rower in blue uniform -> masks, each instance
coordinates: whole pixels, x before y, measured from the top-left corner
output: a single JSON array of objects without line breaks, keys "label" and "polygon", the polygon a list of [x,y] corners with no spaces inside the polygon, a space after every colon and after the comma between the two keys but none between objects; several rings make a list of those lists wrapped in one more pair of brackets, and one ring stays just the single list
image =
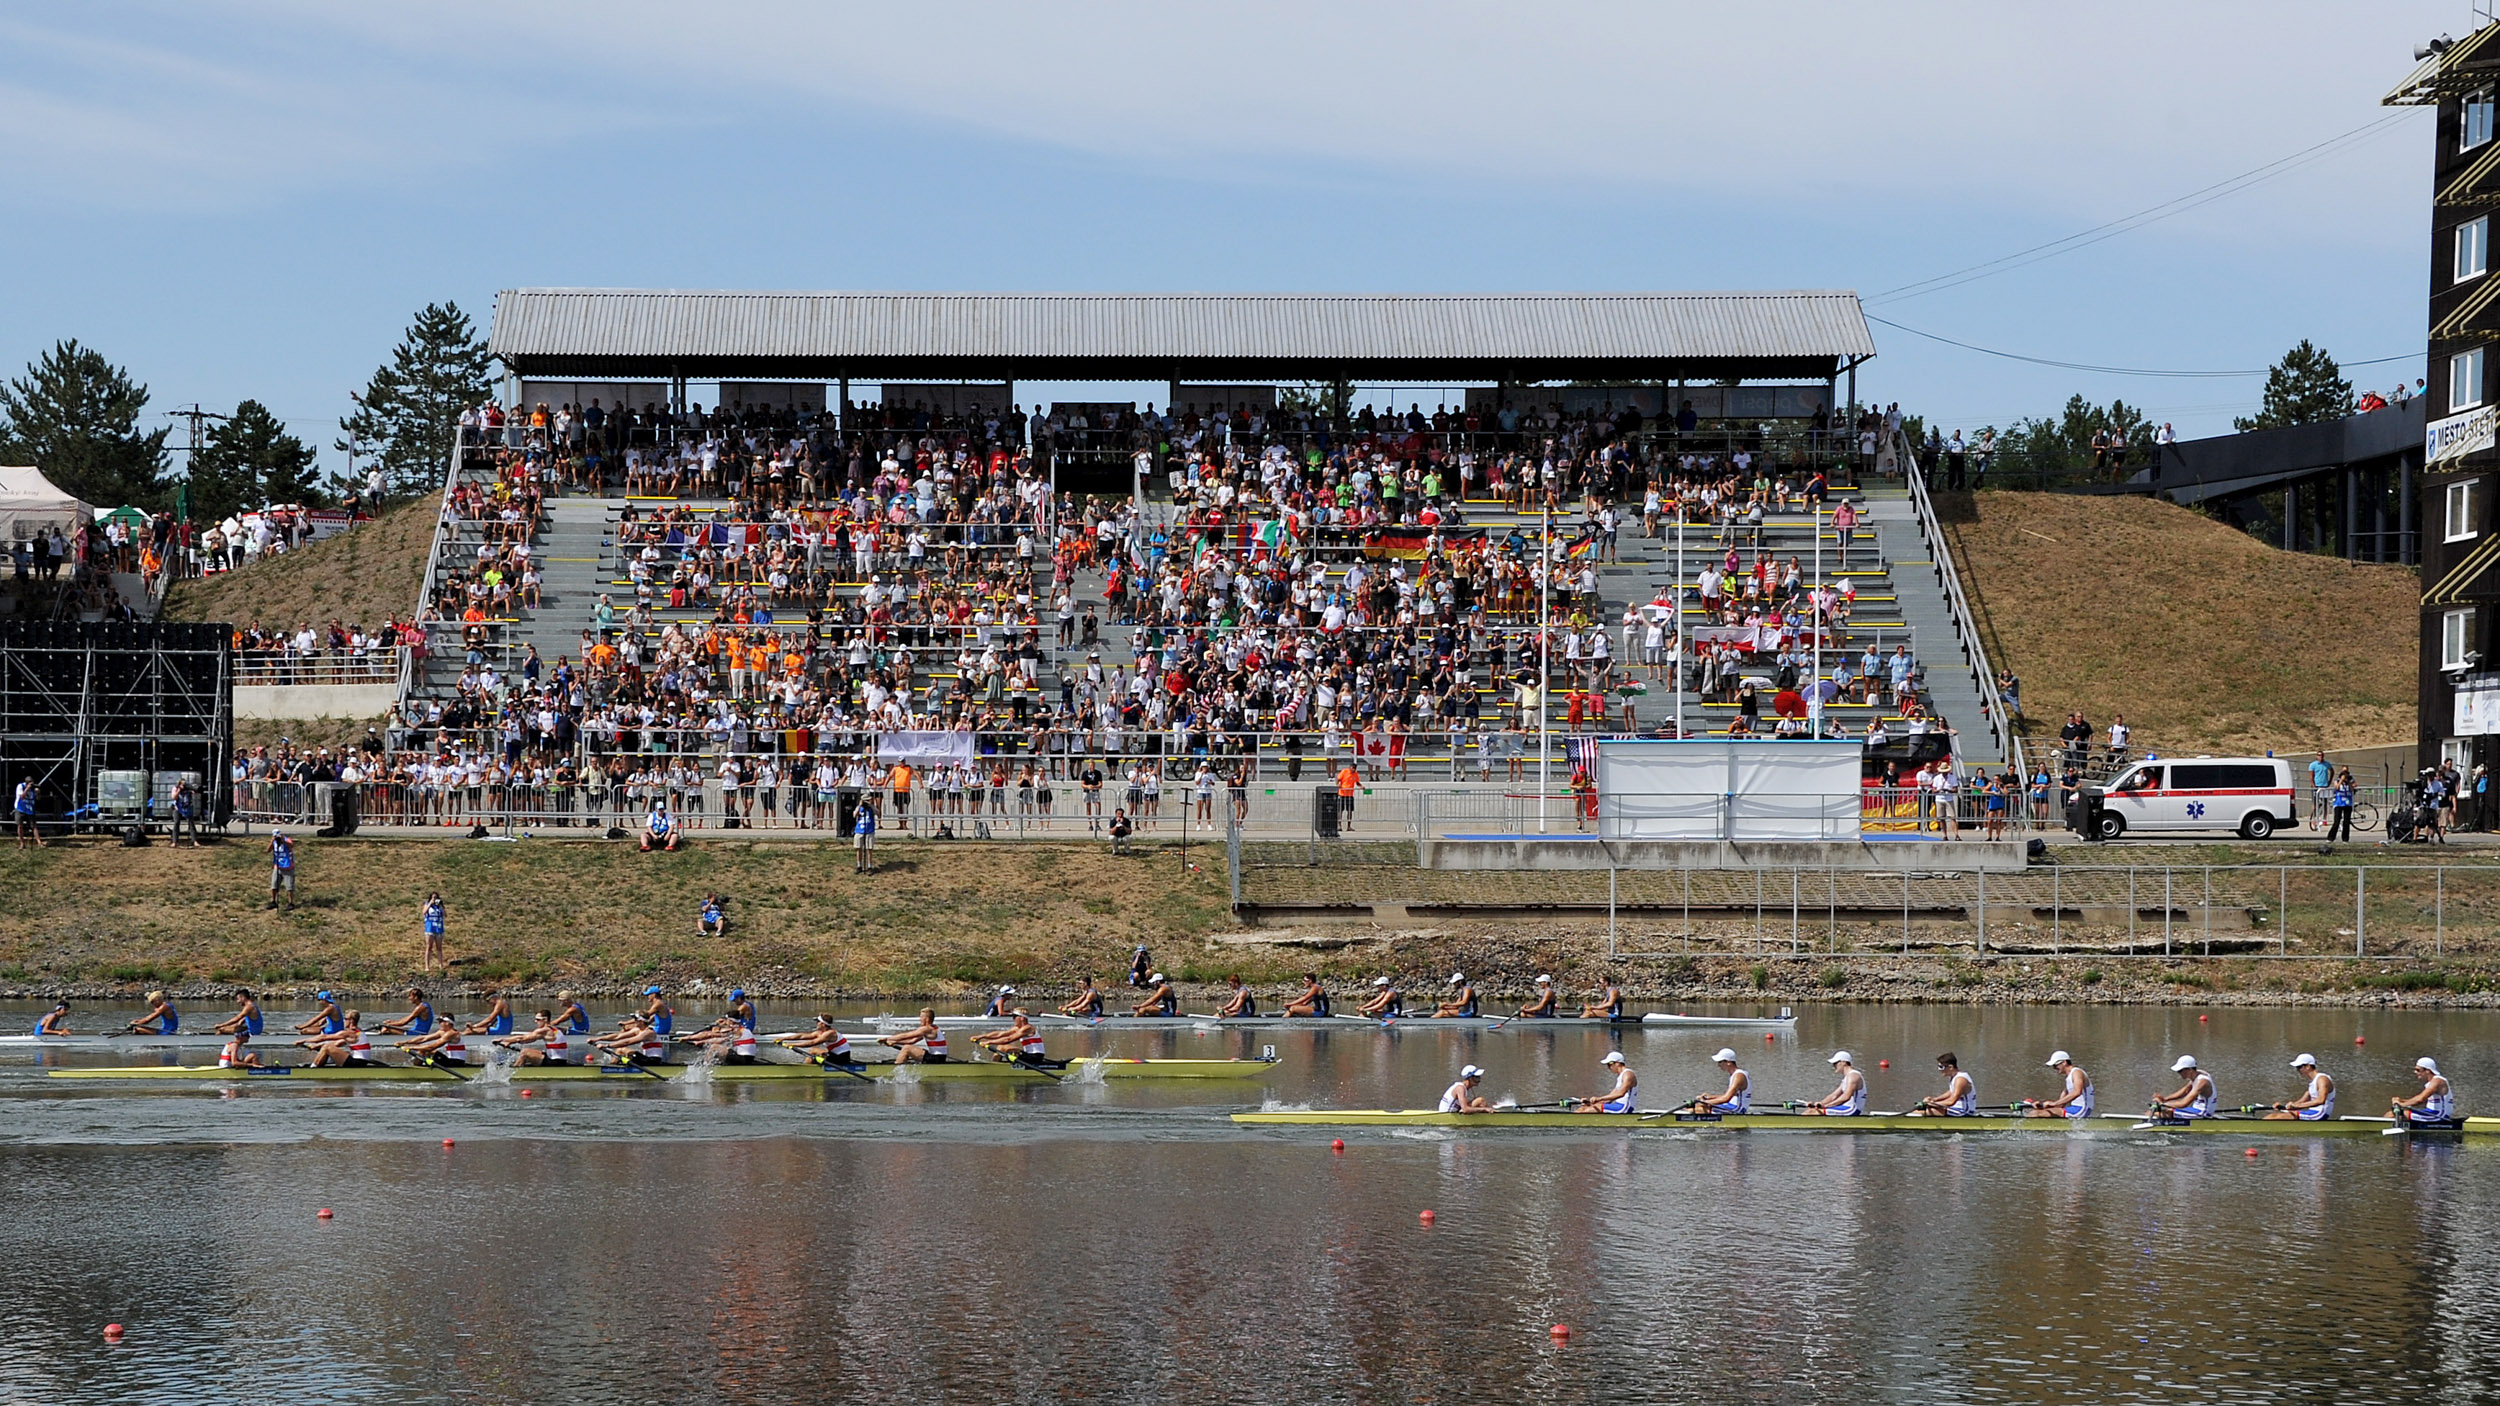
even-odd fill
[{"label": "rower in blue uniform", "polygon": [[2063,1049],[2054,1051],[2045,1065],[2059,1071],[2065,1083],[2058,1097],[2050,1101],[2024,1100],[2025,1117],[2064,1117],[2073,1120],[2089,1119],[2095,1112],[2094,1088],[2087,1072],[2074,1063],[2069,1053]]},{"label": "rower in blue uniform", "polygon": [[1254,1018],[1258,1015],[1257,1003],[1254,995],[1237,974],[1228,975],[1228,997],[1219,1009],[1218,1015],[1223,1018],[1241,1019]]},{"label": "rower in blue uniform", "polygon": [[1467,1114],[1488,1113],[1494,1111],[1492,1105],[1476,1091],[1484,1077],[1484,1070],[1472,1064],[1463,1067],[1457,1080],[1444,1091],[1436,1110],[1442,1113]]},{"label": "rower in blue uniform", "polygon": [[2417,1058],[2412,1072],[2423,1084],[2422,1090],[2411,1096],[2391,1100],[2391,1113],[2399,1125],[2412,1128],[2439,1127],[2454,1128],[2462,1125],[2455,1112],[2451,1085],[2430,1056]]},{"label": "rower in blue uniform", "polygon": [[498,1038],[511,1035],[514,1029],[514,1016],[508,996],[502,990],[491,990],[489,1010],[485,1016],[465,1028],[465,1033],[486,1035]]},{"label": "rower in blue uniform", "polygon": [[243,1033],[256,1036],[263,1034],[263,1014],[252,991],[239,988],[235,994],[238,1009],[231,1017],[212,1028],[213,1033],[229,1035]]},{"label": "rower in blue uniform", "polygon": [[1736,1053],[1732,1048],[1722,1048],[1712,1058],[1728,1079],[1726,1087],[1720,1094],[1698,1096],[1691,1105],[1695,1112],[1706,1114],[1739,1115],[1750,1112],[1750,1074],[1739,1065]]},{"label": "rower in blue uniform", "polygon": [[1150,974],[1147,984],[1148,993],[1144,1000],[1134,1004],[1132,1011],[1133,1016],[1157,1016],[1168,1017],[1177,1015],[1177,997],[1164,973],[1158,971]]},{"label": "rower in blue uniform", "polygon": [[171,1035],[179,1033],[180,1021],[178,1012],[164,990],[152,990],[145,996],[150,1008],[143,1016],[129,1023],[121,1033]]},{"label": "rower in blue uniform", "polygon": [[2265,1117],[2270,1120],[2328,1121],[2334,1117],[2335,1086],[2332,1078],[2318,1069],[2314,1055],[2302,1053],[2291,1062],[2291,1067],[2306,1079],[2307,1085],[2302,1095],[2292,1101],[2275,1103]]},{"label": "rower in blue uniform", "polygon": [[1948,1051],[1936,1057],[1937,1070],[1949,1076],[1945,1092],[1923,1099],[1908,1112],[1914,1116],[1968,1117],[1974,1115],[1977,1109],[1975,1085],[1970,1076],[1958,1068],[1958,1055]]},{"label": "rower in blue uniform", "polygon": [[1402,1016],[1402,994],[1388,975],[1377,977],[1374,983],[1375,993],[1360,1005],[1359,1012],[1366,1017],[1388,1020]]},{"label": "rower in blue uniform", "polygon": [[1540,974],[1535,980],[1533,998],[1518,1009],[1516,1016],[1529,1019],[1552,1018],[1558,1015],[1558,996],[1550,975]]},{"label": "rower in blue uniform", "polygon": [[1303,978],[1305,985],[1302,993],[1288,1002],[1282,1012],[1286,1018],[1328,1018],[1330,1014],[1330,996],[1314,972],[1306,972]]},{"label": "rower in blue uniform", "polygon": [[1079,991],[1071,1000],[1060,1007],[1059,1012],[1064,1015],[1100,1019],[1103,1014],[1103,997],[1090,976],[1082,977]]},{"label": "rower in blue uniform", "polygon": [[1438,1005],[1434,1011],[1435,1018],[1473,1018],[1479,1016],[1479,999],[1475,990],[1462,973],[1454,972],[1447,985],[1457,988],[1456,994]]},{"label": "rower in blue uniform", "polygon": [[1856,1068],[1849,1052],[1841,1049],[1826,1060],[1840,1071],[1840,1081],[1834,1091],[1823,1099],[1806,1105],[1800,1112],[1833,1116],[1858,1116],[1865,1112],[1867,1094],[1865,1076]]},{"label": "rower in blue uniform", "polygon": [[1620,1052],[1610,1051],[1602,1057],[1601,1066],[1614,1075],[1615,1083],[1609,1091],[1601,1095],[1573,1100],[1573,1113],[1632,1113],[1637,1111],[1637,1075],[1627,1064]]},{"label": "rower in blue uniform", "polygon": [[65,998],[57,1001],[54,1007],[37,1022],[32,1033],[39,1036],[66,1036],[71,1034],[66,1025],[71,1003]]},{"label": "rower in blue uniform", "polygon": [[743,988],[733,988],[729,993],[727,1016],[752,1037],[756,1031],[758,1023],[757,1009]]},{"label": "rower in blue uniform", "polygon": [[2172,1072],[2182,1077],[2181,1086],[2171,1094],[2155,1098],[2149,1106],[2147,1117],[2155,1121],[2183,1121],[2213,1117],[2217,1111],[2217,1097],[2215,1085],[2210,1075],[2200,1069],[2194,1055],[2182,1055],[2173,1063]]},{"label": "rower in blue uniform", "polygon": [[1011,1019],[1014,1008],[1015,988],[1002,984],[993,995],[982,1012],[983,1018]]},{"label": "rower in blue uniform", "polygon": [[557,1025],[569,1036],[590,1034],[591,1022],[586,1010],[572,991],[560,991],[559,1003],[555,1013]]},{"label": "rower in blue uniform", "polygon": [[662,996],[661,988],[656,984],[644,988],[645,1003],[640,1015],[643,1021],[664,1041],[673,1035],[673,1008]]},{"label": "rower in blue uniform", "polygon": [[344,1023],[340,1008],[331,991],[322,989],[316,993],[316,1009],[315,1014],[295,1027],[296,1034],[304,1035],[331,1035],[343,1032]]},{"label": "rower in blue uniform", "polygon": [[383,1023],[375,1027],[376,1034],[423,1036],[431,1033],[436,1022],[436,1014],[422,988],[410,987],[406,993],[412,1004],[409,1012],[399,1019]]},{"label": "rower in blue uniform", "polygon": [[1595,1000],[1583,1006],[1581,1013],[1582,1018],[1601,1018],[1611,1021],[1619,1021],[1625,1018],[1623,995],[1612,978],[1602,978]]}]

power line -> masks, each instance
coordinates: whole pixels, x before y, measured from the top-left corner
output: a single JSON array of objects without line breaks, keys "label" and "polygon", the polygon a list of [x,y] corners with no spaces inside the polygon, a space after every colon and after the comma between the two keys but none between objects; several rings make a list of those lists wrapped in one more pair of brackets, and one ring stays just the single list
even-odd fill
[{"label": "power line", "polygon": [[2289,155],[2164,202],[2058,239],[1978,264],[1879,292],[1866,301],[1870,305],[1922,296],[1973,282],[2075,251],[2237,193],[2315,161],[2401,123],[2412,114],[2409,109],[2401,109]]},{"label": "power line", "polygon": [[[1927,339],[1990,356],[2054,368],[2110,375],[2198,379],[2259,377],[2268,375],[2273,368],[2259,368],[2251,370],[2175,370],[2119,367],[2051,359],[1985,347],[1915,328],[1869,313],[1868,320]],[[2370,359],[2338,362],[2339,367],[2367,366],[2414,359],[2423,353],[2416,352]]]}]

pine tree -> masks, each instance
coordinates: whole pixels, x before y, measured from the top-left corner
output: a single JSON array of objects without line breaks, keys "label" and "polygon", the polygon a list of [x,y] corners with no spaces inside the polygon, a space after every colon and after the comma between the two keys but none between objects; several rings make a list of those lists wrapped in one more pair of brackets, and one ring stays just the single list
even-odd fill
[{"label": "pine tree", "polygon": [[2315,423],[2343,418],[2353,413],[2354,395],[2351,383],[2341,376],[2339,367],[2331,356],[2304,338],[2269,371],[2260,412],[2254,417],[2234,418],[2235,428],[2242,431]]},{"label": "pine tree", "polygon": [[420,311],[388,362],[377,369],[364,391],[352,397],[357,409],[342,423],[347,435],[335,447],[363,454],[378,453],[392,497],[440,486],[461,410],[485,401],[492,392],[492,358],[468,318],[454,303],[430,304]]},{"label": "pine tree", "polygon": [[329,505],[330,498],[317,477],[314,450],[287,431],[285,425],[257,401],[246,400],[226,419],[212,427],[191,468],[190,495],[193,518],[213,522],[238,509],[273,504]]},{"label": "pine tree", "polygon": [[27,375],[0,387],[0,462],[35,465],[53,482],[98,509],[130,504],[153,510],[167,498],[165,443],[171,426],[141,434],[136,424],[148,401],[148,389],[94,351],[66,339],[29,366]]}]

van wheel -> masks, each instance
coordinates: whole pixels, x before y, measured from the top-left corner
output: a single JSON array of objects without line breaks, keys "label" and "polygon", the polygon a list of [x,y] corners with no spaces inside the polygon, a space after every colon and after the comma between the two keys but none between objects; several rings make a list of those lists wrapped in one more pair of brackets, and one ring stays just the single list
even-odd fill
[{"label": "van wheel", "polygon": [[2241,836],[2250,840],[2264,840],[2271,837],[2275,828],[2275,821],[2270,814],[2261,812],[2251,814],[2244,818],[2239,830]]},{"label": "van wheel", "polygon": [[2113,841],[2118,839],[2125,833],[2126,825],[2124,817],[2113,813],[2105,812],[2097,818],[2094,828],[2094,837],[2102,841]]}]

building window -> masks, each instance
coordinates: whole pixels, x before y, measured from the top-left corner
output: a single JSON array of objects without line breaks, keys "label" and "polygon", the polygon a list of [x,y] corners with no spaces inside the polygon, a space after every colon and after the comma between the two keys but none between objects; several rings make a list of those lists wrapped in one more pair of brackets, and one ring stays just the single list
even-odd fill
[{"label": "building window", "polygon": [[2452,355],[2450,362],[2449,408],[2452,413],[2480,405],[2484,398],[2484,348],[2478,348]]},{"label": "building window", "polygon": [[2460,775],[2469,775],[2474,765],[2473,756],[2474,741],[2470,738],[2446,738],[2441,742],[2441,759],[2457,768]]},{"label": "building window", "polygon": [[2482,275],[2487,269],[2489,217],[2484,216],[2456,227],[2452,281],[2460,282]]},{"label": "building window", "polygon": [[2468,668],[2474,610],[2467,608],[2445,612],[2442,619],[2441,646],[2441,667],[2443,671],[2462,671]]},{"label": "building window", "polygon": [[2488,87],[2468,94],[2463,101],[2460,150],[2470,150],[2492,140],[2494,133],[2494,91]]},{"label": "building window", "polygon": [[2445,490],[2444,541],[2453,543],[2473,537],[2476,533],[2473,518],[2472,491],[2474,480],[2448,484]]}]

